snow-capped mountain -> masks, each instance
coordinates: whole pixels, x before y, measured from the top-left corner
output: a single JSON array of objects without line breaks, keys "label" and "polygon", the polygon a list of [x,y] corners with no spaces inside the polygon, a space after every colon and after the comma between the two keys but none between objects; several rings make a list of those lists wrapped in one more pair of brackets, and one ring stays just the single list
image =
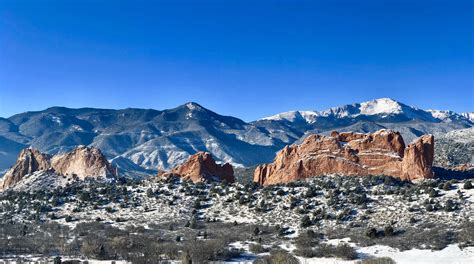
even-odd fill
[{"label": "snow-capped mountain", "polygon": [[429,110],[424,110],[401,103],[389,98],[381,98],[365,102],[352,104],[335,107],[322,111],[296,111],[286,112],[269,117],[264,118],[253,122],[254,125],[264,128],[269,131],[271,135],[278,138],[282,135],[293,137],[300,137],[309,133],[328,133],[332,130],[367,132],[372,132],[384,128],[390,128],[400,131],[408,142],[424,133],[441,134],[456,129],[460,129],[470,127],[474,125],[473,121],[460,114],[451,111]]},{"label": "snow-capped mountain", "polygon": [[313,123],[315,120],[318,115],[319,117],[319,113],[314,111],[290,111],[282,113],[279,114],[264,118],[261,120],[270,120],[279,121],[286,120],[292,122],[296,122],[301,121],[309,123]]},{"label": "snow-capped mountain", "polygon": [[406,105],[389,98],[381,98],[370,101],[335,107],[322,111],[291,111],[260,119],[263,120],[270,120],[279,121],[284,120],[292,122],[304,120],[308,123],[314,123],[317,117],[348,118],[356,118],[365,116],[366,118],[375,117],[381,119],[399,116],[400,118],[408,120],[415,119],[430,121],[434,121],[434,119],[444,120],[452,115],[461,116],[451,111],[444,111],[430,110],[426,111]]},{"label": "snow-capped mountain", "polygon": [[28,145],[50,154],[67,152],[79,145],[87,145],[99,148],[113,164],[119,168],[119,174],[139,175],[140,176],[152,174],[158,169],[169,169],[181,163],[191,155],[199,151],[209,151],[218,161],[231,163],[237,166],[249,166],[272,161],[276,152],[286,145],[296,142],[311,133],[329,134],[331,130],[366,132],[371,132],[384,128],[390,128],[400,131],[408,143],[413,139],[425,133],[442,134],[452,130],[472,127],[474,123],[465,116],[449,111],[423,110],[409,106],[388,98],[383,98],[366,102],[334,107],[324,111],[293,111],[283,113],[248,123],[234,117],[220,115],[196,103],[190,102],[172,109],[163,110],[145,109],[124,109],[120,110],[85,108],[75,109],[60,107],[54,107],[41,111],[21,113],[8,118],[0,118],[0,173],[12,165],[21,149]]},{"label": "snow-capped mountain", "polygon": [[131,171],[135,174],[140,175],[152,173],[158,169],[168,169],[179,164],[198,151],[209,151],[219,160],[241,166],[268,161],[278,149],[289,143],[270,137],[264,129],[258,128],[237,118],[217,114],[195,103],[191,102],[175,108],[161,111],[150,109],[128,109],[118,110],[83,108],[79,109],[72,109],[60,107],[49,108],[43,111],[22,113],[4,120],[0,136],[13,142],[20,141],[21,146],[15,149],[0,141],[0,152],[15,153],[4,160],[11,165],[22,146],[30,145],[46,153],[52,154],[69,151],[78,145],[89,145],[99,148],[122,173]]},{"label": "snow-capped mountain", "polygon": [[466,113],[461,113],[462,116],[474,122],[474,112],[464,112]]},{"label": "snow-capped mountain", "polygon": [[326,117],[330,116],[338,118],[345,118],[352,117],[352,118],[363,115],[368,116],[373,116],[377,115],[383,117],[387,117],[391,115],[397,115],[403,113],[413,115],[412,110],[405,105],[388,98],[379,98],[371,101],[342,106],[343,107],[334,107],[327,110],[321,112],[321,116],[325,116]]}]

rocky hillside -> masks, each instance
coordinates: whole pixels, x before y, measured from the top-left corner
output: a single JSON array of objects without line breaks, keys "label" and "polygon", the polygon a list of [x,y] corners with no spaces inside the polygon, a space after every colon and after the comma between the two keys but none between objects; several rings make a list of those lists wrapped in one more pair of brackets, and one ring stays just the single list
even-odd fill
[{"label": "rocky hillside", "polygon": [[200,151],[210,152],[219,162],[227,162],[235,166],[246,167],[272,161],[276,153],[286,145],[301,141],[309,134],[317,133],[328,135],[332,130],[361,132],[366,133],[388,128],[399,131],[407,143],[424,134],[430,133],[436,136],[453,130],[472,127],[474,123],[467,117],[450,111],[423,110],[400,103],[390,99],[379,99],[371,101],[336,107],[323,111],[297,111],[284,113],[248,123],[234,117],[220,115],[195,103],[188,103],[172,109],[163,110],[143,109],[127,109],[119,110],[84,108],[74,109],[55,107],[41,111],[21,113],[8,118],[0,118],[0,173],[13,165],[18,154],[24,147],[31,146],[45,153],[53,155],[70,151],[80,145],[93,146],[101,149],[109,161],[118,168],[122,175],[137,177],[156,174],[157,169],[168,170],[184,162],[192,155]]},{"label": "rocky hillside", "polygon": [[[195,103],[188,103],[177,108],[160,111],[149,109],[135,109],[113,110],[84,108],[80,109],[71,109],[59,107],[50,108],[43,111],[22,113],[3,120],[4,130],[0,129],[0,136],[23,145],[28,145],[50,154],[63,153],[69,151],[79,145],[88,145],[101,149],[108,159],[123,173],[130,172],[134,175],[155,174],[157,169],[170,169],[183,162],[191,155],[199,151],[206,151],[212,153],[219,161],[223,161],[238,165],[246,165],[264,162],[272,158],[275,152],[289,142],[273,139],[264,129],[258,128],[237,118],[219,115]],[[4,151],[16,156],[18,149],[3,145],[0,139],[0,153]],[[10,166],[14,163],[14,159],[4,163]]]},{"label": "rocky hillside", "polygon": [[443,167],[456,167],[464,165],[474,166],[474,128],[469,128],[467,129],[457,130],[449,132],[437,138],[436,139],[435,165]]}]

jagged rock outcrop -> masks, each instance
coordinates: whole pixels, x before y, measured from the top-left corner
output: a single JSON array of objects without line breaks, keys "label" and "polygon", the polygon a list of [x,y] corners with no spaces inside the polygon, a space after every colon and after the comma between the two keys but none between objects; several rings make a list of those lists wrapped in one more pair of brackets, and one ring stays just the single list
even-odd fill
[{"label": "jagged rock outcrop", "polygon": [[217,164],[210,153],[206,152],[199,152],[189,157],[187,161],[168,172],[159,172],[157,177],[163,177],[176,176],[181,178],[185,180],[190,180],[194,182],[211,181],[222,181],[224,180],[230,183],[235,182],[233,167],[228,163],[221,165]]},{"label": "jagged rock outcrop", "polygon": [[116,177],[116,172],[98,148],[81,146],[63,155],[50,156],[35,149],[29,148],[22,150],[15,164],[7,172],[0,181],[0,190],[7,189],[21,182],[27,176],[40,171],[44,171],[52,175],[61,175],[73,178],[83,179],[87,177]]},{"label": "jagged rock outcrop", "polygon": [[88,177],[100,176],[101,177],[112,177],[116,176],[115,170],[98,148],[81,146],[63,155],[57,155],[53,157],[51,162],[54,170],[61,175],[72,176],[76,176],[81,179]]},{"label": "jagged rock outcrop", "polygon": [[24,176],[32,173],[36,171],[47,170],[51,168],[50,156],[39,151],[35,149],[30,148],[26,148],[21,151],[16,162],[6,173],[3,177],[0,182],[0,189],[4,189],[17,183],[22,180]]},{"label": "jagged rock outcrop", "polygon": [[433,176],[432,166],[434,158],[434,137],[431,135],[423,135],[414,142],[408,145],[404,152],[404,156],[402,164],[402,173],[401,178],[410,180],[420,178],[432,178]]},{"label": "jagged rock outcrop", "polygon": [[254,173],[254,182],[264,185],[278,184],[315,176],[333,174],[352,176],[377,175],[386,175],[408,180],[433,177],[432,167],[434,148],[434,137],[430,135],[424,135],[406,147],[403,139],[400,133],[389,130],[380,130],[374,133],[366,134],[346,132],[344,133],[332,132],[331,136],[313,135],[308,136],[301,145],[289,145],[278,153],[273,163],[258,166]]}]

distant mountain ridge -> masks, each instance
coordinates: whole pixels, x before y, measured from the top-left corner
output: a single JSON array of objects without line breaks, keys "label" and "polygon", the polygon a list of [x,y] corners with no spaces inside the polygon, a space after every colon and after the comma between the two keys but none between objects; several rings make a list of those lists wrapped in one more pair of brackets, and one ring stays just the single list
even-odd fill
[{"label": "distant mountain ridge", "polygon": [[257,126],[267,128],[268,131],[277,135],[290,135],[294,138],[302,139],[308,134],[315,133],[329,134],[331,130],[361,132],[365,133],[377,131],[384,128],[393,129],[401,132],[405,140],[408,144],[414,139],[426,133],[441,134],[454,130],[472,127],[474,123],[464,115],[450,111],[434,110],[424,110],[401,103],[389,98],[382,98],[360,103],[350,104],[332,108],[322,111],[291,111],[260,119],[251,123]]},{"label": "distant mountain ridge", "polygon": [[461,113],[462,116],[468,119],[469,119],[469,120],[474,122],[474,112],[464,112],[466,113]]},{"label": "distant mountain ridge", "polygon": [[99,148],[118,169],[119,174],[142,177],[154,173],[159,169],[169,169],[183,162],[191,155],[201,151],[210,152],[219,162],[228,162],[236,166],[251,166],[272,161],[276,152],[285,146],[301,140],[311,133],[329,134],[331,130],[362,132],[372,132],[385,128],[399,130],[407,142],[425,133],[442,134],[453,130],[474,127],[474,122],[467,116],[448,111],[423,110],[403,104],[389,98],[382,98],[371,101],[335,107],[322,111],[297,111],[287,112],[248,123],[234,117],[220,115],[196,103],[190,102],[172,109],[160,110],[131,108],[118,110],[87,108],[74,109],[62,107],[54,107],[41,111],[21,113],[8,118],[0,118],[0,171],[4,171],[15,162],[16,157],[22,148],[31,146],[49,154],[63,153],[71,150],[80,145],[93,146]]},{"label": "distant mountain ridge", "polygon": [[406,105],[389,98],[381,98],[361,103],[350,104],[338,107],[333,107],[323,111],[293,111],[285,112],[258,120],[256,121],[265,120],[281,121],[285,120],[293,122],[299,120],[303,120],[308,123],[314,123],[318,117],[335,118],[358,118],[365,117],[365,120],[371,120],[386,121],[393,120],[389,118],[399,118],[398,121],[419,120],[434,122],[451,119],[460,120],[466,119],[470,120],[469,113],[458,114],[452,111],[434,110],[423,110]]},{"label": "distant mountain ridge", "polygon": [[[14,156],[18,153],[22,146],[31,146],[49,154],[54,154],[69,151],[79,145],[89,145],[99,148],[118,168],[121,173],[131,172],[140,175],[155,173],[157,169],[169,169],[184,161],[191,155],[199,151],[207,151],[211,153],[219,160],[242,166],[256,162],[263,162],[273,155],[276,150],[284,146],[285,142],[274,140],[266,135],[264,129],[258,128],[237,118],[217,114],[197,104],[190,102],[175,108],[161,111],[150,109],[131,109],[116,110],[87,108],[75,109],[60,107],[53,107],[42,111],[28,112],[15,115],[7,119],[2,119],[0,132],[0,136],[23,145],[8,152],[16,152]],[[0,145],[0,152],[6,146]],[[15,159],[11,159],[9,167],[13,163]]]}]

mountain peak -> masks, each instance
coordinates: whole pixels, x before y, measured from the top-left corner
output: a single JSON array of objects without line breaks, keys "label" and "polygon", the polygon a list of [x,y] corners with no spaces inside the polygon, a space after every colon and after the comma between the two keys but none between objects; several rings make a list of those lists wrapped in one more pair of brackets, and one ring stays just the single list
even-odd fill
[{"label": "mountain peak", "polygon": [[188,109],[192,111],[195,110],[202,110],[206,109],[197,103],[193,102],[188,102],[183,105]]},{"label": "mountain peak", "polygon": [[292,111],[282,113],[261,119],[262,120],[280,121],[284,120],[292,122],[303,120],[310,124],[317,122],[321,118],[337,118],[335,119],[358,118],[376,120],[384,119],[385,121],[388,118],[393,121],[396,119],[399,121],[406,120],[423,120],[433,122],[437,120],[430,112],[406,105],[391,98],[378,98],[369,101],[344,105],[337,107],[333,107],[323,111]]},{"label": "mountain peak", "polygon": [[308,123],[312,123],[316,120],[314,119],[319,115],[317,112],[313,111],[287,111],[289,112],[285,112],[271,116],[263,118],[260,120],[279,121],[286,120],[291,122],[300,121],[304,121]]},{"label": "mountain peak", "polygon": [[370,101],[364,102],[360,104],[360,114],[367,115],[390,114],[398,114],[402,112],[403,112],[402,107],[402,105],[398,102],[390,98],[378,98],[380,99],[375,99]]}]

